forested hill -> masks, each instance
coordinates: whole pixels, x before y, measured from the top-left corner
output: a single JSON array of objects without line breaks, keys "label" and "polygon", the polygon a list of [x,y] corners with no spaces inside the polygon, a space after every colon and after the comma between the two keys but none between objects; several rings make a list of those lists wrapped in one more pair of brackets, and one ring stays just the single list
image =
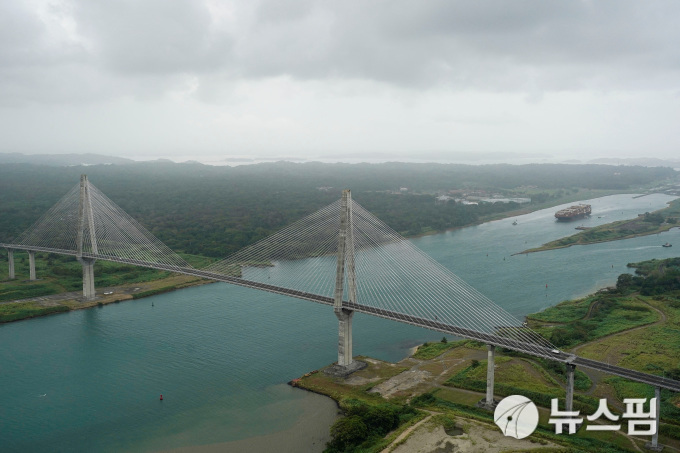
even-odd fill
[{"label": "forested hill", "polygon": [[[0,164],[0,242],[9,241],[27,228],[78,182],[80,174],[86,173],[92,183],[174,250],[217,257],[225,256],[338,199],[343,188],[352,188],[354,198],[401,233],[411,235],[474,223],[480,216],[516,208],[516,204],[467,206],[455,203],[435,204],[435,195],[454,189],[474,189],[491,191],[509,196],[528,196],[539,202],[554,196],[559,189],[574,191],[578,188],[623,190],[675,176],[673,169],[595,165],[490,165],[480,166],[400,163],[368,164],[275,163],[232,167],[215,167],[198,164],[155,163],[60,167],[23,164]],[[395,194],[401,188],[408,188],[407,193]]]}]

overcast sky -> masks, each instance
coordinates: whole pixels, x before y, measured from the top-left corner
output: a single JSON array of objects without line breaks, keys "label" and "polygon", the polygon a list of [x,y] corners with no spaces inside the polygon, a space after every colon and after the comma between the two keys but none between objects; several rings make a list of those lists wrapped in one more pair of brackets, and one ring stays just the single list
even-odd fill
[{"label": "overcast sky", "polygon": [[485,0],[369,1],[245,0],[0,0],[0,152],[46,153],[89,152],[133,158],[214,161],[237,157],[295,157],[331,160],[532,160],[589,159],[602,156],[680,158],[680,1]]}]

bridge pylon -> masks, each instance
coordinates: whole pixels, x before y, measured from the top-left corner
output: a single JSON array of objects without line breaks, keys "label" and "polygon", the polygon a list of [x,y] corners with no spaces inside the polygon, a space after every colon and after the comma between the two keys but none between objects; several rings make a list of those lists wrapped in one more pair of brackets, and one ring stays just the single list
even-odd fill
[{"label": "bridge pylon", "polygon": [[94,267],[95,259],[83,257],[84,243],[86,234],[89,234],[91,253],[98,254],[97,242],[93,211],[87,175],[83,174],[80,179],[80,192],[78,218],[77,244],[77,252],[76,256],[78,260],[82,265],[83,271],[83,296],[84,300],[93,300],[96,296],[94,281]]},{"label": "bridge pylon", "polygon": [[349,302],[357,303],[356,275],[354,251],[353,225],[351,195],[350,190],[344,190],[342,195],[340,213],[340,223],[338,239],[336,277],[334,296],[334,311],[339,323],[338,354],[338,367],[348,371],[353,368],[352,350],[353,346],[352,335],[352,320],[354,311],[343,307],[345,273],[347,278],[348,298]]}]

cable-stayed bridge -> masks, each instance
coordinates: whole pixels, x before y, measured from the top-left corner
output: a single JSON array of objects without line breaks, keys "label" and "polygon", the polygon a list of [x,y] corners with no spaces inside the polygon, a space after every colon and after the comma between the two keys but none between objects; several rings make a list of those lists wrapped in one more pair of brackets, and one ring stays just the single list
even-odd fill
[{"label": "cable-stayed bridge", "polygon": [[15,277],[13,251],[23,250],[29,253],[30,279],[35,280],[35,252],[45,252],[75,256],[83,265],[83,298],[90,300],[96,297],[93,266],[96,259],[117,262],[196,276],[262,290],[332,306],[339,323],[338,371],[350,372],[358,365],[352,358],[352,315],[359,312],[485,343],[490,348],[486,402],[493,403],[493,365],[496,346],[566,363],[568,380],[566,406],[570,411],[573,403],[573,374],[576,366],[582,366],[666,389],[680,392],[680,382],[579,357],[559,350],[544,338],[431,258],[351,199],[350,191],[344,191],[342,199],[300,220],[278,232],[204,269],[195,269],[165,245],[96,188],[83,175],[80,182],[31,227],[10,243],[0,245],[8,250],[10,279]]}]

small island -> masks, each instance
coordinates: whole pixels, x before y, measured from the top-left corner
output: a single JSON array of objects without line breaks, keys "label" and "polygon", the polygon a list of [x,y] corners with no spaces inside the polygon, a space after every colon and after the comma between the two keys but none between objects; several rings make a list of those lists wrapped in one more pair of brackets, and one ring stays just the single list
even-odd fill
[{"label": "small island", "polygon": [[573,245],[583,245],[625,239],[634,237],[654,234],[667,231],[672,228],[680,226],[680,198],[669,203],[669,206],[663,209],[638,215],[635,219],[617,221],[585,229],[578,233],[542,245],[542,246],[525,250],[516,254],[523,254],[555,249],[569,247]]}]

